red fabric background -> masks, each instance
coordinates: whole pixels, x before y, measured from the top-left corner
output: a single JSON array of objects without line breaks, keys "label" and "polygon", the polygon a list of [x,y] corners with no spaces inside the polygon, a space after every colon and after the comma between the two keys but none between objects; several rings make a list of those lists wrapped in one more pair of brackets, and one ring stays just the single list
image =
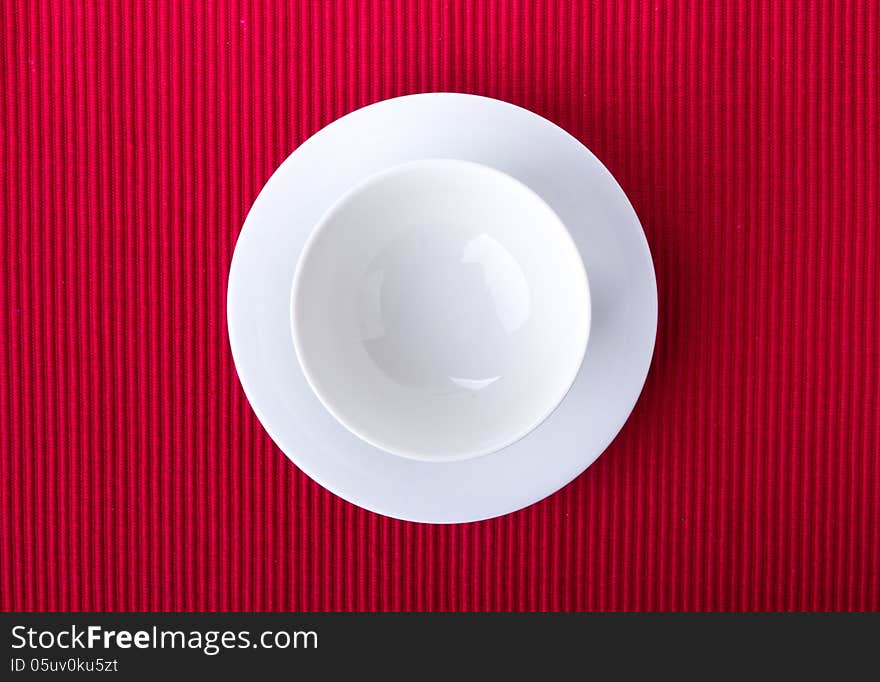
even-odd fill
[{"label": "red fabric background", "polygon": [[[880,609],[880,277],[879,6],[877,2],[485,2],[291,3],[87,2],[31,0],[2,2],[0,345],[0,607],[5,610],[350,609]],[[569,487],[527,510],[491,521],[451,528],[391,521],[348,505],[311,482],[273,446],[245,402],[232,365],[225,326],[225,285],[234,242],[250,204],[274,168],[309,134],[356,107],[395,95],[438,90],[473,92],[508,100],[548,117],[589,145],[618,178],[642,219],[656,261],[661,319],[654,365],[634,415],[605,455]]]}]

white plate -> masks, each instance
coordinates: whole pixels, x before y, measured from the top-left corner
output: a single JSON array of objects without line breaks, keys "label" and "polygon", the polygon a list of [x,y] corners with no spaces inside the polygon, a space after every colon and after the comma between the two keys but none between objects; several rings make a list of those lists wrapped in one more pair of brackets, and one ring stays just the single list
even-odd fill
[{"label": "white plate", "polygon": [[[558,490],[588,467],[611,442],[632,410],[646,378],[653,351],[657,318],[656,284],[650,252],[636,214],[614,178],[591,153],[572,136],[540,116],[504,102],[471,95],[436,93],[395,98],[360,109],[330,124],[301,145],[270,178],[253,205],[237,242],[229,277],[227,311],[232,354],[245,393],[263,426],[288,457],[315,481],[346,500],[380,514],[413,521],[447,523],[474,521],[498,516],[527,506]],[[494,167],[526,183],[554,209],[571,233],[589,274],[592,311],[590,339],[578,377],[560,406],[535,430],[512,445],[483,457],[451,462],[427,462],[396,456],[367,444],[338,423],[322,406],[299,368],[290,331],[290,291],[297,260],[309,234],[325,212],[348,188],[380,170],[426,157],[468,160]]]}]

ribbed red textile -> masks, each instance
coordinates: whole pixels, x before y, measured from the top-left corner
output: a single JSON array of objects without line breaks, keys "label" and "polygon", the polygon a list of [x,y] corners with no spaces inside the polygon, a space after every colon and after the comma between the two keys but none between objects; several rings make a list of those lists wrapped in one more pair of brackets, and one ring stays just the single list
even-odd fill
[{"label": "ribbed red textile", "polygon": [[[10,0],[2,3],[0,119],[0,246],[0,607],[4,610],[621,610],[879,609],[880,590],[880,3],[871,1],[489,2],[238,2]],[[440,528],[395,521],[360,510],[326,492],[297,470],[271,442],[248,407],[232,366],[225,323],[226,279],[234,244],[249,206],[275,167],[309,135],[346,112],[384,98],[425,91],[466,91],[508,100],[551,119],[588,145],[619,179],[644,224],[659,276],[660,320],[655,362],[638,406],[617,440],[594,466],[567,488],[527,510],[487,522]]]}]

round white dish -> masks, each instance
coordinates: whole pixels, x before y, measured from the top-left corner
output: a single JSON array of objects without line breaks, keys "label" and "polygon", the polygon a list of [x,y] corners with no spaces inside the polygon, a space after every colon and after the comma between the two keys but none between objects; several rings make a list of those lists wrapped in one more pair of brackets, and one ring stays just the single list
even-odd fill
[{"label": "round white dish", "polygon": [[[657,318],[656,282],[648,245],[634,210],[611,174],[580,142],[544,118],[511,104],[473,95],[434,93],[387,100],[358,110],[330,124],[301,145],[271,177],[252,206],[236,245],[229,276],[227,310],[231,349],[242,386],[258,418],[283,452],[311,478],[344,499],[374,512],[406,520],[440,523],[475,521],[505,514],[541,500],[575,478],[601,454],[624,424],[642,390],[653,352]],[[297,360],[290,328],[291,287],[297,261],[311,232],[326,211],[350,188],[376,173],[402,163],[430,158],[470,160],[505,172],[534,190],[553,210],[569,230],[589,275],[591,303],[590,339],[578,376],[560,405],[537,429],[502,450],[476,458],[446,462],[427,462],[394,455],[368,444],[341,425],[323,406],[309,385]]]},{"label": "round white dish", "polygon": [[508,446],[537,427],[564,398],[580,368],[588,338],[590,305],[587,278],[576,246],[559,218],[539,196],[506,173],[468,161],[432,159],[405,163],[380,172],[349,190],[326,212],[307,241],[298,261],[291,294],[292,333],[299,362],[315,394],[338,421],[365,441],[388,452],[419,460],[445,462],[480,456]]}]

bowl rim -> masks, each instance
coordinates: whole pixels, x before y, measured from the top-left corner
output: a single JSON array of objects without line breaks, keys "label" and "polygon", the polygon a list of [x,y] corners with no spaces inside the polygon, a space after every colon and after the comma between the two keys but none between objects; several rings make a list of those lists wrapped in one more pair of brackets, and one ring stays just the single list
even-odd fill
[{"label": "bowl rim", "polygon": [[[463,159],[440,157],[427,157],[396,164],[378,171],[355,183],[343,192],[323,213],[306,238],[296,264],[291,282],[289,302],[289,325],[295,354],[300,368],[311,390],[325,410],[345,429],[364,442],[389,454],[421,462],[440,463],[463,461],[495,453],[514,444],[532,433],[558,409],[575,383],[583,365],[592,329],[592,301],[588,275],[579,250],[569,230],[557,213],[540,195],[524,182],[505,172],[486,164]],[[332,399],[319,389],[315,378],[316,373],[303,352],[300,325],[296,323],[298,293],[303,292],[302,281],[303,265],[311,255],[319,235],[325,231],[339,212],[356,196],[389,177],[427,166],[451,166],[466,167],[499,177],[539,203],[558,229],[556,237],[561,238],[566,250],[575,257],[575,267],[586,302],[584,311],[585,330],[576,362],[572,362],[566,381],[562,382],[563,387],[540,416],[528,422],[528,426],[514,430],[514,435],[500,439],[489,446],[458,451],[451,455],[429,455],[390,444],[354,428],[334,405]]]}]

